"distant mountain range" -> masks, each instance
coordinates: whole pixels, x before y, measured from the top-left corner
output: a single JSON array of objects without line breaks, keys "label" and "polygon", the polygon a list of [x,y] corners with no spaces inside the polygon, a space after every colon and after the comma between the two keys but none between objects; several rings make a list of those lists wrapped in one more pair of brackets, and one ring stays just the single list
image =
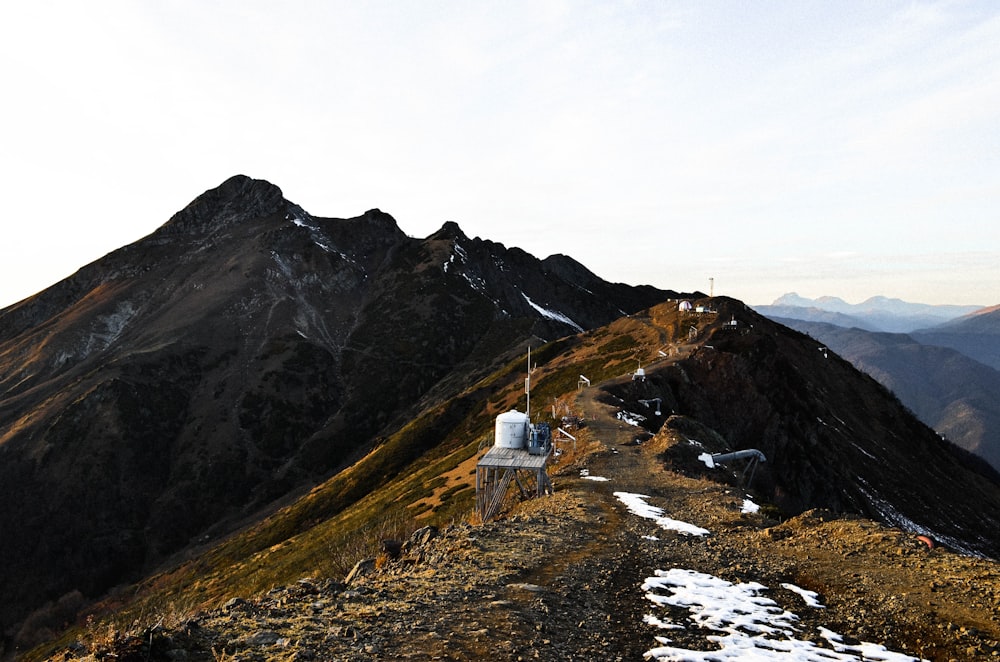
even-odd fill
[{"label": "distant mountain range", "polygon": [[770,317],[780,317],[833,324],[846,327],[855,327],[871,331],[882,331],[903,333],[938,325],[981,310],[983,306],[941,305],[918,304],[881,296],[872,297],[858,304],[850,304],[837,297],[826,296],[815,299],[802,297],[795,293],[788,293],[777,299],[770,305],[754,306],[757,311]]},{"label": "distant mountain range", "polygon": [[565,254],[542,259],[485,239],[468,237],[452,222],[424,239],[407,237],[390,215],[375,209],[349,219],[311,216],[270,183],[238,175],[203,193],[153,233],[96,261],[41,293],[0,311],[0,648],[15,652],[50,636],[95,602],[110,610],[163,590],[159,604],[212,605],[317,573],[350,534],[372,529],[391,512],[441,525],[470,513],[474,491],[469,469],[497,414],[515,406],[524,393],[523,352],[532,346],[535,416],[557,427],[556,402],[573,403],[582,374],[601,386],[603,399],[642,418],[642,436],[672,426],[721,450],[759,449],[768,457],[753,482],[760,501],[776,515],[791,516],[815,508],[861,515],[934,537],[955,551],[1000,558],[1000,477],[981,460],[921,423],[889,390],[811,337],[770,320],[734,299],[606,282]]}]

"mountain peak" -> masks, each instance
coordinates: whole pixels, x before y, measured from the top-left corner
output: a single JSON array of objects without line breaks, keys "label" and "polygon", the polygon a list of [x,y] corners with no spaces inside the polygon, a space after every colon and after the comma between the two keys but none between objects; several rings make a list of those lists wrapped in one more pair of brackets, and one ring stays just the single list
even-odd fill
[{"label": "mountain peak", "polygon": [[801,296],[795,292],[789,292],[774,300],[771,305],[776,306],[789,306],[810,307],[814,304],[813,300]]},{"label": "mountain peak", "polygon": [[466,239],[468,238],[457,223],[453,221],[446,221],[439,230],[438,230],[427,238],[435,240],[448,239]]},{"label": "mountain peak", "polygon": [[282,191],[279,187],[264,180],[254,179],[242,174],[238,174],[226,180],[216,188],[207,190],[174,215],[162,228],[169,232],[206,232],[234,225],[249,219],[262,217],[278,212],[285,203]]}]

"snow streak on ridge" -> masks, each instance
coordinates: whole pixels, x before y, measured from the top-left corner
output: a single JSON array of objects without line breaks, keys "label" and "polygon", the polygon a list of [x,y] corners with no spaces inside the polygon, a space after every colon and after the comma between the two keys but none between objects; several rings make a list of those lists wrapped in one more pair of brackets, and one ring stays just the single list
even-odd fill
[{"label": "snow streak on ridge", "polygon": [[537,304],[523,292],[520,293],[527,303],[545,318],[561,322],[570,326],[577,330],[577,332],[582,333],[585,331],[582,327],[567,316],[557,311],[547,309]]}]

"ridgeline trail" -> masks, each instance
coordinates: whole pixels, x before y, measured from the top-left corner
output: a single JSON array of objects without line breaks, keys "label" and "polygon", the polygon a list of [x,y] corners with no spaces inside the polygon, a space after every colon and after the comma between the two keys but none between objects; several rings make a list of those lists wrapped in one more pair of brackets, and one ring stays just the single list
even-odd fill
[{"label": "ridgeline trail", "polygon": [[[349,582],[311,576],[261,595],[231,600],[215,610],[190,614],[127,640],[82,642],[65,654],[98,660],[113,652],[121,660],[639,660],[665,636],[673,647],[697,651],[720,650],[707,636],[719,633],[691,624],[683,608],[655,607],[641,585],[658,570],[678,568],[709,574],[735,584],[760,582],[763,595],[798,616],[795,637],[834,653],[820,627],[841,634],[846,645],[868,642],[929,661],[996,659],[1000,654],[1000,568],[995,561],[959,556],[939,547],[931,549],[913,534],[857,517],[811,511],[783,522],[767,517],[766,511],[744,512],[744,498],[754,497],[724,478],[725,469],[692,471],[670,460],[693,441],[669,426],[651,438],[616,417],[616,408],[602,402],[600,388],[579,390],[574,406],[584,421],[577,450],[565,452],[552,466],[554,495],[520,502],[513,499],[497,520],[475,525],[463,520],[441,530],[419,529],[395,558],[383,557],[361,565]],[[697,537],[662,528],[655,520],[630,513],[615,492],[640,494],[666,516],[710,531]],[[824,608],[810,607],[784,583],[816,592]],[[664,631],[644,622],[645,614],[685,626]]]}]

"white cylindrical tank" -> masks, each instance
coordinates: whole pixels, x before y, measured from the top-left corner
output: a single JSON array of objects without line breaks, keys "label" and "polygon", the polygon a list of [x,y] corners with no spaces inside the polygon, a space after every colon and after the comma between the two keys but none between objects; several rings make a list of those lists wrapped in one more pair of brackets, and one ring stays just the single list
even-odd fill
[{"label": "white cylindrical tank", "polygon": [[528,418],[527,414],[513,410],[497,415],[495,433],[495,446],[509,448],[520,449],[525,448],[528,424]]}]

